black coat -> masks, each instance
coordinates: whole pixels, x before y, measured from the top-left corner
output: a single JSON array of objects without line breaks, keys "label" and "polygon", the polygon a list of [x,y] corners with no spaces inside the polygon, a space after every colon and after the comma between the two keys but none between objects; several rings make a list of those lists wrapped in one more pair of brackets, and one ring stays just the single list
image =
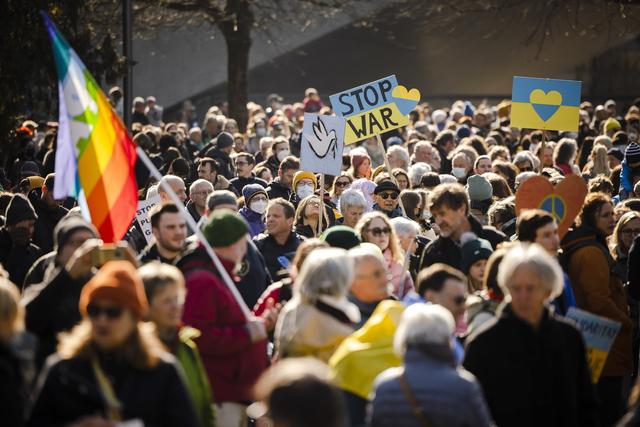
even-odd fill
[{"label": "black coat", "polygon": [[272,279],[264,259],[256,246],[253,242],[249,242],[246,254],[242,262],[241,267],[237,274],[240,280],[236,284],[243,299],[249,308],[253,307],[267,287],[271,285]]},{"label": "black coat", "polygon": [[[445,237],[439,236],[426,246],[421,256],[420,269],[426,268],[435,263],[444,263],[457,269],[461,269],[461,248],[451,237]],[[506,235],[492,227],[488,226],[482,226],[480,222],[471,215],[468,215],[468,219],[471,226],[471,231],[481,238],[487,240],[495,250],[496,246],[507,239]]]},{"label": "black coat", "polygon": [[218,163],[219,167],[219,174],[230,180],[235,177],[235,168],[231,159],[229,155],[215,147],[209,149],[205,151],[204,157],[210,157],[214,159]]},{"label": "black coat", "polygon": [[266,190],[270,200],[277,198],[282,198],[288,201],[291,197],[291,191],[288,187],[284,186],[281,182],[280,177],[276,177],[271,183]]},{"label": "black coat", "polygon": [[28,246],[19,246],[14,244],[5,226],[0,229],[0,263],[5,270],[9,273],[10,280],[19,288],[21,288],[25,277],[28,271],[38,258],[43,255],[43,251],[33,243],[29,243]]},{"label": "black coat", "polygon": [[546,311],[540,325],[537,330],[513,314],[510,305],[505,305],[496,317],[484,324],[468,338],[463,366],[476,376],[483,388],[486,399],[496,424],[501,427],[573,426],[582,427],[594,426],[598,423],[596,398],[587,363],[585,346],[581,334],[571,323]]},{"label": "black coat", "polygon": [[21,302],[26,310],[26,328],[38,337],[40,343],[36,358],[37,365],[42,366],[46,357],[55,352],[57,344],[57,335],[61,332],[69,330],[82,319],[78,307],[81,289],[89,278],[78,280],[73,280],[64,268],[60,268],[50,278],[41,283],[29,286],[25,291]]},{"label": "black coat", "polygon": [[242,190],[246,185],[253,184],[259,184],[264,188],[268,188],[268,183],[264,180],[256,177],[255,173],[252,173],[251,177],[247,178],[241,177],[236,177],[230,180],[230,184],[235,188],[237,194],[242,195]]},{"label": "black coat", "polygon": [[0,342],[0,424],[8,426],[19,427],[24,425],[26,403],[27,403],[30,389],[34,374],[33,357],[35,346],[35,337],[27,333],[20,333],[10,343]]},{"label": "black coat", "polygon": [[[111,383],[115,393],[122,405],[122,412],[124,420],[141,419],[146,427],[172,427],[177,426],[194,427],[198,425],[194,409],[186,388],[171,357],[167,354],[166,359],[153,368],[143,370],[112,362],[101,362],[101,366]],[[47,366],[39,381],[37,397],[28,424],[33,427],[50,426],[65,426],[85,416],[96,415],[105,416],[106,410],[104,400],[89,361],[78,357],[62,360],[54,356],[47,361]]]},{"label": "black coat", "polygon": [[292,231],[284,245],[279,245],[273,237],[265,233],[254,237],[253,241],[266,262],[266,265],[272,278],[278,278],[278,272],[283,269],[282,265],[278,262],[278,257],[285,256],[292,258],[300,244],[305,239],[303,237]]},{"label": "black coat", "polygon": [[58,222],[68,213],[67,209],[61,206],[56,206],[52,208],[46,206],[40,197],[40,192],[35,190],[29,193],[29,198],[38,217],[36,220],[32,239],[34,244],[38,246],[45,253],[52,251],[54,246],[54,229]]},{"label": "black coat", "polygon": [[631,297],[636,300],[640,300],[640,236],[635,238],[630,249],[627,261],[628,271],[628,275],[627,275],[629,284],[627,289]]}]

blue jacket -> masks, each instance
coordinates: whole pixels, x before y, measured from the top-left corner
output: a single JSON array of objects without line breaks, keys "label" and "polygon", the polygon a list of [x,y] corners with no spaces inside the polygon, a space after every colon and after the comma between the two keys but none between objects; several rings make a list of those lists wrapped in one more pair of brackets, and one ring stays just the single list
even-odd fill
[{"label": "blue jacket", "polygon": [[428,354],[422,350],[410,347],[405,354],[404,368],[392,368],[385,371],[376,378],[374,395],[370,414],[372,427],[420,427],[421,425],[403,392],[399,380],[400,375],[404,372],[412,392],[432,426],[463,427],[490,426],[490,415],[480,385],[472,374],[461,368],[455,368],[452,362],[442,357]]},{"label": "blue jacket", "polygon": [[248,222],[250,230],[250,234],[251,238],[256,236],[263,232],[265,228],[265,224],[262,215],[255,212],[244,206],[239,212],[244,219]]}]

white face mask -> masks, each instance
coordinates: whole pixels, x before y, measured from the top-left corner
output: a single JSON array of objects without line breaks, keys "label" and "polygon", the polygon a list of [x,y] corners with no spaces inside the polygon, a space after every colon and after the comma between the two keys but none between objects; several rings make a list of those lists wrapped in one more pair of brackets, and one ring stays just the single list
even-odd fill
[{"label": "white face mask", "polygon": [[290,151],[288,150],[282,150],[278,152],[276,156],[278,160],[278,161],[282,162],[286,156],[287,157],[290,153]]},{"label": "white face mask", "polygon": [[262,127],[258,127],[257,129],[256,127],[256,135],[260,137],[261,137],[265,136],[267,132],[266,133],[266,128]]},{"label": "white face mask", "polygon": [[249,206],[250,210],[251,210],[261,215],[266,211],[267,205],[267,201],[263,200],[255,200],[257,201],[252,201]]},{"label": "white face mask", "polygon": [[466,175],[466,169],[464,168],[459,167],[456,167],[452,168],[452,173],[456,178],[461,179],[465,177]]},{"label": "white face mask", "polygon": [[304,198],[313,194],[314,192],[314,187],[310,185],[298,185],[296,189],[296,193],[300,199],[304,199]]}]

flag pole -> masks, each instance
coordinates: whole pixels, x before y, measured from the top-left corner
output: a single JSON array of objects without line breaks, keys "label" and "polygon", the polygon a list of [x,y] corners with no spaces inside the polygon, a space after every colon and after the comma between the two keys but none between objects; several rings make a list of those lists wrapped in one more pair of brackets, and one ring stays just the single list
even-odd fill
[{"label": "flag pole", "polygon": [[[198,239],[205,249],[207,253],[212,260],[214,265],[220,274],[225,284],[233,295],[247,320],[251,319],[251,313],[248,307],[242,298],[236,286],[219,259],[197,225],[195,221],[185,209],[179,209],[181,214],[184,218],[189,226],[194,232]],[[163,178],[161,174],[149,158],[142,148],[138,146],[136,151],[140,159],[148,169],[153,177],[159,181]],[[177,206],[183,206],[182,202],[170,186],[162,187]]]},{"label": "flag pole", "polygon": [[324,189],[325,183],[325,174],[321,172],[320,177],[320,184],[319,215],[319,219],[317,229],[317,237],[320,237],[322,230],[322,223],[324,216],[324,201],[325,187]]}]

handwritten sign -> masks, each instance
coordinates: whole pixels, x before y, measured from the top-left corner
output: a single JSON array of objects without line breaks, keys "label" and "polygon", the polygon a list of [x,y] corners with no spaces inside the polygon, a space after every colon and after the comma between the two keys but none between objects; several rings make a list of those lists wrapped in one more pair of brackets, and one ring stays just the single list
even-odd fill
[{"label": "handwritten sign", "polygon": [[592,377],[592,382],[597,383],[601,374],[611,347],[620,329],[621,323],[572,307],[567,312],[566,317],[575,321],[583,336],[587,349],[587,357]]},{"label": "handwritten sign", "polygon": [[160,196],[157,195],[147,200],[139,201],[138,206],[136,213],[136,219],[142,230],[144,236],[148,244],[150,242],[153,236],[151,229],[151,225],[150,220],[148,214],[153,207],[161,202]]},{"label": "handwritten sign", "polygon": [[408,114],[414,109],[420,99],[420,92],[416,89],[407,90],[404,86],[398,85],[395,74],[381,79],[331,95],[330,100],[333,108],[337,116],[347,118],[344,143],[350,144],[409,124]]},{"label": "handwritten sign", "polygon": [[345,119],[340,117],[305,113],[302,137],[301,153],[300,158],[301,164],[300,168],[301,170],[332,175],[340,175],[342,166],[342,155],[344,147]]}]

